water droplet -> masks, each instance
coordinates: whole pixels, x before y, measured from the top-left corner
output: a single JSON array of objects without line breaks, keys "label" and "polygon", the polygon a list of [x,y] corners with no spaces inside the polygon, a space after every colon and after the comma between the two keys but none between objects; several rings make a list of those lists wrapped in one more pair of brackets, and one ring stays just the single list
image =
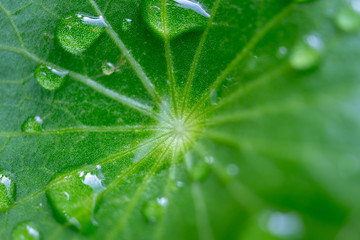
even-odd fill
[{"label": "water droplet", "polygon": [[276,54],[278,58],[282,58],[287,55],[288,51],[288,49],[284,46],[280,46],[282,47],[279,47],[277,54]]},{"label": "water droplet", "polygon": [[132,19],[127,18],[123,20],[122,25],[122,30],[124,31],[128,31],[132,26]]},{"label": "water droplet", "polygon": [[230,176],[234,176],[238,174],[239,172],[238,166],[234,164],[229,164],[226,169],[226,171]]},{"label": "water droplet", "polygon": [[21,130],[24,132],[32,133],[33,132],[38,132],[43,130],[42,128],[43,120],[38,116],[30,116],[32,117],[28,117],[24,122],[21,127]]},{"label": "water droplet", "polygon": [[12,239],[15,240],[39,240],[40,238],[40,233],[38,229],[35,225],[30,222],[26,221],[26,222],[19,223],[14,229],[12,235]]},{"label": "water droplet", "polygon": [[360,0],[352,0],[349,5],[348,3],[343,7],[340,10],[337,14],[335,18],[335,22],[337,26],[341,29],[346,32],[356,32],[360,30]]},{"label": "water droplet", "polygon": [[217,103],[217,93],[216,89],[211,89],[210,94],[210,101],[211,105],[216,105]]},{"label": "water droplet", "polygon": [[211,17],[210,16],[203,8],[199,3],[195,1],[185,0],[174,0],[177,4],[177,6],[185,9],[189,9],[207,18]]},{"label": "water droplet", "polygon": [[153,199],[145,203],[142,209],[142,213],[148,222],[155,222],[159,220],[163,215],[164,208],[168,203],[168,202],[167,198],[163,197],[155,199]]},{"label": "water droplet", "polygon": [[260,218],[260,226],[265,230],[275,236],[286,238],[291,237],[298,237],[302,235],[303,231],[303,223],[301,217],[297,213],[293,212],[288,212],[286,213],[282,212],[266,211]]},{"label": "water droplet", "polygon": [[205,162],[208,164],[213,164],[214,162],[214,157],[210,156],[209,157],[205,157]]},{"label": "water droplet", "polygon": [[102,70],[104,75],[110,75],[114,73],[116,69],[115,65],[109,62],[107,62],[102,65]]},{"label": "water droplet", "polygon": [[57,38],[61,46],[67,51],[74,54],[79,54],[84,51],[92,45],[99,37],[107,26],[102,16],[98,17],[89,16],[85,14],[74,14],[62,19],[59,23],[57,30]]},{"label": "water droplet", "polygon": [[181,181],[177,181],[173,180],[172,182],[171,180],[170,187],[171,191],[176,191],[180,189],[178,188],[183,188],[185,184],[183,184],[185,183]]},{"label": "water droplet", "polygon": [[294,69],[301,70],[307,70],[312,68],[316,66],[321,62],[322,54],[322,53],[324,49],[324,45],[321,39],[315,35],[308,35],[305,39],[299,42],[295,47],[290,57],[290,63]]},{"label": "water droplet", "polygon": [[36,79],[41,86],[48,90],[55,90],[59,88],[62,84],[64,80],[68,73],[69,72],[66,72],[60,71],[49,66],[48,66],[41,64],[40,66],[39,64],[35,70],[35,74],[34,74]]},{"label": "water droplet", "polygon": [[210,16],[201,4],[195,1],[185,0],[166,0],[167,15],[166,30],[162,21],[161,9],[162,7],[161,0],[145,0],[143,2],[142,11],[143,17],[145,21],[151,29],[162,36],[176,37],[186,32],[193,30],[197,30],[205,27]]},{"label": "water droplet", "polygon": [[178,187],[183,187],[184,186],[184,182],[180,181],[177,181],[176,184]]},{"label": "water droplet", "polygon": [[103,184],[104,177],[101,172],[101,168],[98,167],[90,171],[82,171],[54,179],[50,187],[46,192],[47,197],[53,209],[55,216],[59,222],[68,224],[85,235],[91,234],[96,228],[98,224],[95,219],[94,215],[97,199],[99,194],[106,189]]},{"label": "water droplet", "polygon": [[14,202],[15,200],[15,183],[13,182],[11,174],[4,171],[0,171],[0,212],[6,211]]}]

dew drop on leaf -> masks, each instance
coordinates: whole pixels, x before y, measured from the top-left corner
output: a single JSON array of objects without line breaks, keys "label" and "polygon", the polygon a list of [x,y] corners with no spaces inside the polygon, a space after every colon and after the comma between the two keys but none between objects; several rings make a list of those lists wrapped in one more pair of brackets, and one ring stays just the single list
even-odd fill
[{"label": "dew drop on leaf", "polygon": [[67,76],[68,72],[61,71],[53,68],[52,67],[41,64],[37,66],[35,70],[35,74],[34,74],[36,79],[41,86],[48,90],[55,90],[59,88],[62,84],[63,83],[66,76]]},{"label": "dew drop on leaf", "polygon": [[13,181],[11,174],[4,171],[0,171],[0,212],[4,212],[5,211],[14,203],[15,199],[15,184]]},{"label": "dew drop on leaf", "polygon": [[132,19],[127,18],[123,20],[122,25],[122,29],[123,31],[127,31],[131,28],[132,24]]},{"label": "dew drop on leaf", "polygon": [[210,92],[210,101],[211,105],[216,105],[217,103],[217,97],[218,99],[217,94],[217,93],[216,89],[212,89]]},{"label": "dew drop on leaf", "polygon": [[297,213],[293,212],[266,211],[261,217],[259,222],[262,228],[270,233],[275,236],[285,238],[296,238],[300,237],[303,231],[303,223],[301,217]]},{"label": "dew drop on leaf", "polygon": [[236,176],[239,172],[238,166],[234,164],[230,164],[226,167],[226,171],[228,175],[232,176]]},{"label": "dew drop on leaf", "polygon": [[62,47],[67,51],[74,54],[79,54],[84,51],[88,48],[97,40],[104,30],[107,25],[106,24],[103,17],[95,17],[84,14],[76,14],[65,17],[59,23],[57,27],[57,31],[56,35],[59,42]]},{"label": "dew drop on leaf", "polygon": [[43,120],[41,117],[37,116],[29,116],[24,122],[21,127],[21,130],[24,132],[30,133],[34,132],[38,132],[43,130],[42,128]]},{"label": "dew drop on leaf", "polygon": [[110,75],[114,73],[116,69],[116,68],[114,64],[110,62],[107,62],[103,64],[102,67],[102,71],[104,75]]},{"label": "dew drop on leaf", "polygon": [[162,215],[163,217],[164,208],[168,203],[168,202],[167,198],[163,197],[159,197],[161,198],[152,199],[145,203],[142,209],[142,213],[147,221],[150,222],[155,222],[161,219]]},{"label": "dew drop on leaf", "polygon": [[294,49],[290,56],[290,63],[293,68],[299,70],[307,70],[317,66],[321,61],[322,57],[322,53],[324,49],[324,45],[323,42],[318,36],[314,35],[308,35],[296,45]]},{"label": "dew drop on leaf", "polygon": [[284,46],[283,46],[279,47],[279,48],[276,55],[279,59],[283,58],[287,55],[288,51],[288,49]]},{"label": "dew drop on leaf", "polygon": [[49,202],[52,207],[56,219],[61,223],[65,223],[69,225],[85,235],[88,235],[94,232],[98,224],[95,219],[94,213],[96,205],[97,199],[100,193],[106,189],[103,183],[104,178],[100,170],[101,170],[99,165],[96,169],[89,171],[82,171],[54,179],[46,193]]},{"label": "dew drop on leaf", "polygon": [[184,182],[180,181],[177,181],[176,184],[177,187],[183,187],[184,186]]},{"label": "dew drop on leaf", "polygon": [[335,21],[336,25],[342,30],[346,32],[356,32],[360,30],[360,0],[353,0],[348,4],[347,4],[339,10],[340,11],[336,14]]},{"label": "dew drop on leaf", "polygon": [[163,23],[162,18],[162,11],[164,10],[162,7],[161,0],[143,0],[142,12],[143,18],[149,27],[158,34],[162,36],[168,36],[172,38],[176,37],[186,32],[194,30],[202,29],[207,25],[208,19],[210,16],[201,4],[195,1],[185,0],[166,0],[166,24]]},{"label": "dew drop on leaf", "polygon": [[12,239],[15,240],[39,240],[40,238],[40,233],[37,227],[29,221],[25,221],[16,225],[12,233]]}]

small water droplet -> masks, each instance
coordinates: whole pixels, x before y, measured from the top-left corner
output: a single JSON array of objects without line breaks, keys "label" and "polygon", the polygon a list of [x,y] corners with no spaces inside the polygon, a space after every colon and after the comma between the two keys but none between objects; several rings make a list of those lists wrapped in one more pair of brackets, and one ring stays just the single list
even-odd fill
[{"label": "small water droplet", "polygon": [[122,30],[124,31],[128,31],[132,26],[132,24],[133,20],[128,18],[127,18],[123,20],[122,25]]},{"label": "small water droplet", "polygon": [[19,223],[14,229],[12,233],[12,239],[15,240],[39,240],[40,238],[40,233],[38,229],[35,225],[28,221],[24,221],[26,222]]},{"label": "small water droplet", "polygon": [[162,16],[161,11],[162,5],[161,0],[145,0],[143,2],[142,11],[143,17],[145,21],[151,29],[162,36],[168,36],[172,38],[180,35],[186,32],[203,28],[207,25],[207,20],[210,16],[201,4],[195,1],[185,0],[166,0],[166,6],[167,16],[166,29],[162,21]]},{"label": "small water droplet", "polygon": [[24,132],[30,133],[42,131],[43,130],[42,128],[43,120],[38,116],[29,116],[24,122],[21,127],[21,130]]},{"label": "small water droplet", "polygon": [[96,168],[90,171],[82,171],[54,179],[50,187],[46,192],[47,197],[53,209],[55,216],[59,222],[68,224],[87,236],[93,232],[98,224],[95,219],[94,213],[98,196],[103,191],[106,189],[103,183],[104,178],[101,172],[101,168],[96,167]]},{"label": "small water droplet", "polygon": [[52,67],[41,64],[40,65],[39,64],[35,70],[35,71],[34,75],[39,84],[43,87],[48,90],[55,90],[59,88],[62,84],[66,76],[67,76],[68,72],[61,71],[53,68]]},{"label": "small water droplet", "polygon": [[216,89],[211,89],[210,94],[210,101],[211,105],[216,105],[217,103],[217,93]]},{"label": "small water droplet", "polygon": [[91,16],[84,14],[75,14],[64,18],[60,21],[57,30],[57,38],[61,46],[67,51],[74,54],[79,54],[84,51],[92,45],[99,37],[107,26],[102,16],[96,17]]},{"label": "small water droplet", "polygon": [[260,219],[260,223],[264,229],[271,233],[272,234],[279,237],[300,237],[303,231],[303,223],[299,215],[294,212],[290,212],[286,213],[282,212],[277,212],[267,211]]},{"label": "small water droplet", "polygon": [[229,164],[226,169],[226,171],[230,176],[234,176],[238,174],[239,172],[238,166],[234,164]]},{"label": "small water droplet", "polygon": [[205,157],[205,162],[208,164],[213,164],[214,162],[214,157],[210,156],[209,157]]},{"label": "small water droplet", "polygon": [[322,53],[324,49],[324,45],[322,41],[318,36],[314,35],[308,35],[301,41],[296,45],[290,57],[290,63],[294,69],[301,70],[307,70],[312,68],[316,66],[321,62],[322,54]]},{"label": "small water droplet", "polygon": [[183,187],[184,186],[184,182],[180,181],[177,181],[176,184],[178,187]]},{"label": "small water droplet", "polygon": [[353,0],[348,4],[347,4],[339,10],[340,11],[336,14],[335,21],[336,25],[342,30],[346,32],[356,32],[360,30],[360,0]]},{"label": "small water droplet", "polygon": [[153,199],[145,203],[142,209],[142,213],[148,222],[155,222],[159,220],[163,215],[164,208],[168,203],[168,202],[167,198],[163,197],[159,198]]},{"label": "small water droplet", "polygon": [[13,182],[11,174],[4,171],[0,171],[0,212],[6,211],[14,202],[15,200],[15,183]]},{"label": "small water droplet", "polygon": [[282,47],[279,47],[277,54],[278,59],[279,58],[282,58],[287,55],[288,51],[288,49],[284,46],[280,46]]},{"label": "small water droplet", "polygon": [[102,70],[104,75],[110,75],[114,73],[116,69],[115,65],[113,63],[107,62],[102,65]]}]

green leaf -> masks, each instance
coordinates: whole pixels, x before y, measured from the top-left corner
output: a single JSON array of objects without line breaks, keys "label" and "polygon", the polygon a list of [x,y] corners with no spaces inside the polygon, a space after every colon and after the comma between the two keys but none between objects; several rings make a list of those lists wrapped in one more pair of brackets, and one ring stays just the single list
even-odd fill
[{"label": "green leaf", "polygon": [[360,97],[359,0],[323,0],[307,1],[273,0],[202,0],[197,2],[185,0],[126,0],[114,1],[0,0],[0,239],[7,239],[261,239],[359,239],[360,157]]}]

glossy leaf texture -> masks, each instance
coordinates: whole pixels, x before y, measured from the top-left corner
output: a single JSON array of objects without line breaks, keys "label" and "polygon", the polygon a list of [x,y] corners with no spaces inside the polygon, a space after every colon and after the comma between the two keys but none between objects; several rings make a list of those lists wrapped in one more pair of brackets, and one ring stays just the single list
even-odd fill
[{"label": "glossy leaf texture", "polygon": [[0,0],[0,239],[227,239],[347,239],[359,239],[360,129],[360,4],[359,0],[316,0],[312,1],[270,0],[65,0]]}]

